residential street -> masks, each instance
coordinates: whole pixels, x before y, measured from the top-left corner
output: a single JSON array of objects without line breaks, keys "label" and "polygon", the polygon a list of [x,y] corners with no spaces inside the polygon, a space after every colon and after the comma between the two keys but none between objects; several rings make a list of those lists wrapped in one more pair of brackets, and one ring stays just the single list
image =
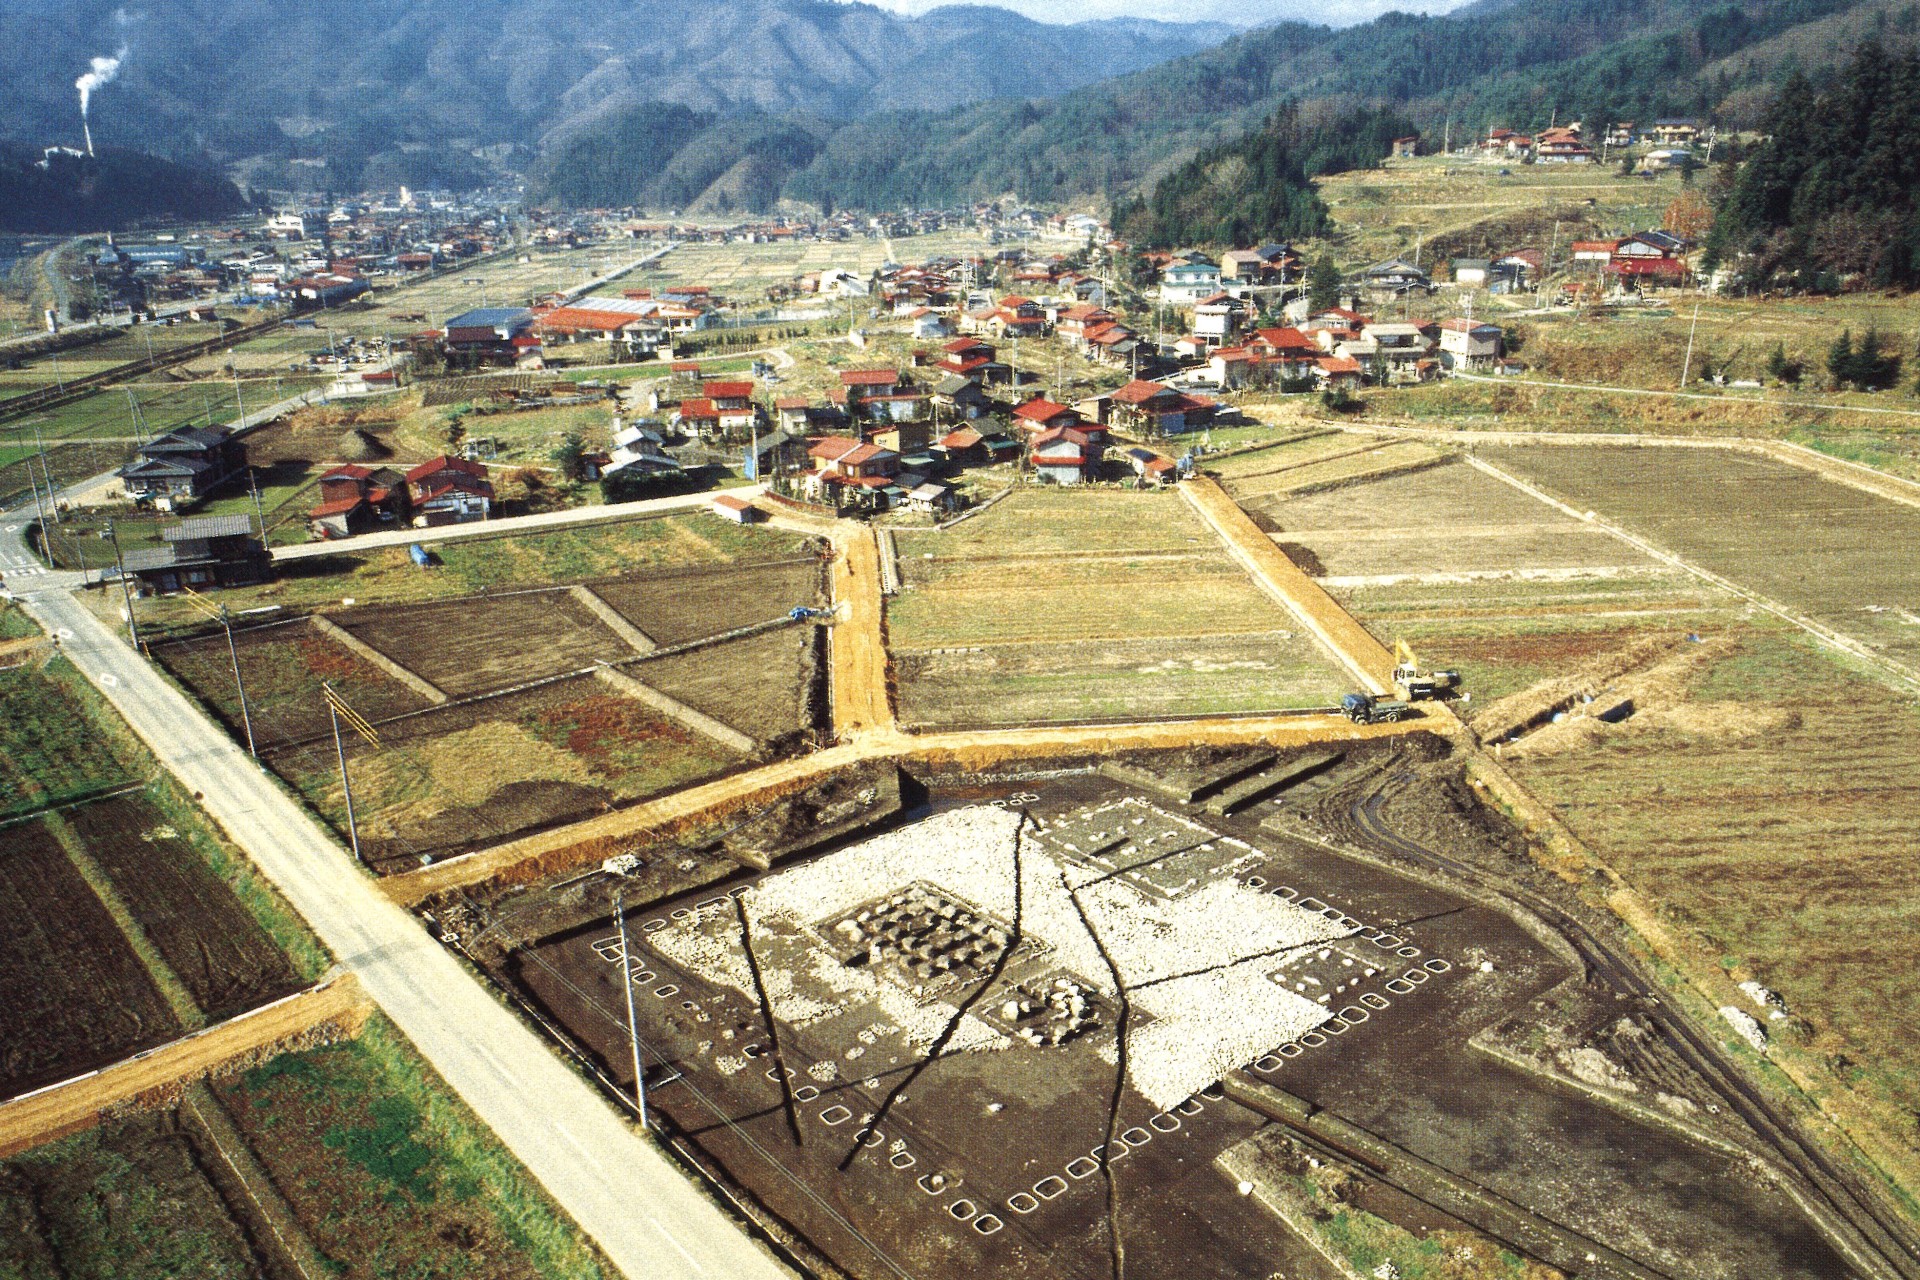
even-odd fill
[{"label": "residential street", "polygon": [[416,919],[394,905],[244,752],[69,594],[41,589],[26,600],[27,607],[163,761],[268,876],[403,1033],[624,1274],[630,1277],[776,1278],[789,1274],[710,1202],[673,1164],[628,1129],[626,1120],[444,950]]}]

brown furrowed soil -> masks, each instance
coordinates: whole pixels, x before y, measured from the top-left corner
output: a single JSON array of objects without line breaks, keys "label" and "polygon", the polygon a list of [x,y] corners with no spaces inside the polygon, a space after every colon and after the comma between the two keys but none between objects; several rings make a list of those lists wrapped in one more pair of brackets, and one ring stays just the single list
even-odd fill
[{"label": "brown furrowed soil", "polygon": [[164,960],[187,987],[196,1005],[213,1021],[297,990],[301,984],[286,956],[195,851],[150,803],[138,796],[123,796],[88,805],[68,815],[68,822],[109,877]]},{"label": "brown furrowed soil", "polygon": [[809,691],[813,670],[813,627],[808,623],[624,667],[629,674],[677,700],[764,743],[809,726]]},{"label": "brown furrowed soil", "polygon": [[357,637],[455,698],[588,667],[599,661],[631,656],[634,649],[563,589],[349,611],[333,615],[333,620]]},{"label": "brown furrowed soil", "polygon": [[179,1022],[114,921],[41,821],[0,828],[0,961],[0,1096],[11,1096],[115,1060],[140,1047],[166,1040],[180,1029]]},{"label": "brown furrowed soil", "polygon": [[781,616],[796,606],[817,604],[822,578],[818,559],[808,558],[706,570],[670,571],[644,577],[588,584],[599,596],[660,646],[668,646],[721,633]]}]

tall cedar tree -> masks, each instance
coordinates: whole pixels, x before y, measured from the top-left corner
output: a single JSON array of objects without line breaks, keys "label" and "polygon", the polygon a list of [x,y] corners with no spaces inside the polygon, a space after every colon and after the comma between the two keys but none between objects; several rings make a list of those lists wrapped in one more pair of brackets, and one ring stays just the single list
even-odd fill
[{"label": "tall cedar tree", "polygon": [[1850,64],[1819,89],[1799,73],[1781,87],[1763,127],[1771,136],[1744,165],[1728,199],[1721,206],[1706,245],[1709,265],[1734,262],[1741,282],[1750,287],[1788,286],[1817,287],[1817,280],[1835,277],[1875,287],[1920,285],[1920,151],[1912,146],[1912,122],[1920,112],[1920,52],[1891,53],[1875,41],[1860,48]]}]

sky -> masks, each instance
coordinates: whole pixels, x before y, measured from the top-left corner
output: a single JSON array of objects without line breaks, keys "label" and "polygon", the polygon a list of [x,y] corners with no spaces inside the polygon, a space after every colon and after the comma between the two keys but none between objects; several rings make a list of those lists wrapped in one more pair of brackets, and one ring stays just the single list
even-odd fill
[{"label": "sky", "polygon": [[[1240,27],[1258,26],[1291,19],[1340,26],[1367,21],[1393,9],[1408,12],[1445,12],[1466,0],[1242,0],[1068,0],[985,0],[998,7],[1010,9],[1042,22],[1069,23],[1094,19],[1131,16],[1170,21],[1221,21]],[[918,14],[953,0],[867,0],[881,7],[908,14]]]}]

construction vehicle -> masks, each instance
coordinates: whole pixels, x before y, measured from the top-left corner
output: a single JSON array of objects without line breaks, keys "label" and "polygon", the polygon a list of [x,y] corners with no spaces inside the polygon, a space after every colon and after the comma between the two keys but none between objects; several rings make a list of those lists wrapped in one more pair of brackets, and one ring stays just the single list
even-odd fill
[{"label": "construction vehicle", "polygon": [[806,606],[796,606],[790,612],[789,619],[796,622],[809,621],[830,622],[834,614],[832,609],[810,607]]},{"label": "construction vehicle", "polygon": [[1415,653],[1405,640],[1397,640],[1395,647],[1396,664],[1392,677],[1394,687],[1404,699],[1411,701],[1446,698],[1457,692],[1463,680],[1458,670],[1423,670]]},{"label": "construction vehicle", "polygon": [[1350,721],[1361,725],[1396,722],[1416,714],[1415,709],[1407,702],[1383,699],[1367,693],[1349,693],[1342,698],[1341,709]]}]

